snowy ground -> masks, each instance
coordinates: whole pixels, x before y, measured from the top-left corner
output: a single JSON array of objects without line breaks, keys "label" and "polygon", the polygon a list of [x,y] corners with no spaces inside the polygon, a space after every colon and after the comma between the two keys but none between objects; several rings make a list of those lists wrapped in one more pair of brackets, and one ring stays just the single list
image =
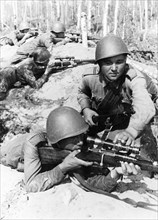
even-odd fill
[{"label": "snowy ground", "polygon": [[[149,209],[134,207],[126,203],[107,196],[85,191],[75,184],[75,183],[68,180],[61,185],[54,187],[46,192],[31,194],[27,194],[23,187],[23,173],[18,172],[2,165],[0,166],[1,176],[1,219],[15,220],[32,219],[109,219],[116,219],[118,220],[127,219],[131,220],[138,219],[142,220],[147,219],[156,220],[158,217],[158,180],[149,178],[147,173],[144,172],[137,177],[124,177],[123,182],[118,183],[118,189],[114,194],[118,195],[121,200],[127,198],[137,202],[143,202],[149,204]],[[76,98],[78,85],[81,79],[83,71],[93,64],[88,64],[68,69],[52,75],[47,83],[38,91],[31,90],[27,87],[24,89],[15,89],[11,91],[9,96],[4,102],[9,111],[4,113],[12,116],[11,120],[7,122],[7,126],[13,131],[9,133],[4,140],[4,144],[19,133],[19,125],[33,129],[40,126],[45,127],[46,118],[51,110],[60,105],[67,105],[79,110],[79,107]],[[54,49],[54,54],[62,56],[71,55],[79,59],[94,58],[94,48],[87,49],[78,44],[69,44]],[[39,102],[35,104],[26,98],[26,95],[30,92],[32,92],[32,97]]]}]

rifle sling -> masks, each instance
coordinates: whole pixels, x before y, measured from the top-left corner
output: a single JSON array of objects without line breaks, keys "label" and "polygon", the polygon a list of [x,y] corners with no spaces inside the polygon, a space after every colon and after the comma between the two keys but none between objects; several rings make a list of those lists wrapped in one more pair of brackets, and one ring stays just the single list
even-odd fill
[{"label": "rifle sling", "polygon": [[116,195],[110,193],[94,187],[88,184],[80,174],[76,172],[73,172],[72,175],[77,179],[80,184],[80,187],[87,191],[93,192],[105,195],[113,198],[124,202],[131,205],[136,208],[137,207],[138,207],[150,210],[156,212],[157,212],[156,210],[151,208],[152,207],[147,207],[150,206],[157,206],[157,205],[139,201],[140,202],[136,202],[133,200],[128,198],[122,199],[121,199]]},{"label": "rifle sling", "polygon": [[115,92],[111,89],[107,89],[107,91],[105,91],[105,96],[101,102],[99,104],[97,108],[97,112],[100,114],[103,114],[101,113],[105,114],[104,112],[108,111],[116,106],[120,101],[122,97],[121,95],[117,95],[119,94],[119,89],[117,93]]}]

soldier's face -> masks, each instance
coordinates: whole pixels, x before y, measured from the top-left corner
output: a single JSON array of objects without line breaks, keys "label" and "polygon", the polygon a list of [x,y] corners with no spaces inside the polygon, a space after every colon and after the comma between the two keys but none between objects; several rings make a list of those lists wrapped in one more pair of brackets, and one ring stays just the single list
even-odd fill
[{"label": "soldier's face", "polygon": [[29,29],[25,29],[20,31],[22,33],[26,33],[30,30]]},{"label": "soldier's face", "polygon": [[77,150],[82,148],[84,142],[84,138],[85,138],[84,134],[83,134],[76,136],[67,138],[62,140],[62,141],[59,142],[59,144],[60,148],[71,151]]},{"label": "soldier's face", "polygon": [[127,56],[123,54],[121,55],[119,55],[112,57],[100,60],[99,64],[100,68],[101,71],[100,71],[104,80],[113,81],[115,81],[120,78],[120,77],[124,72],[126,64],[126,58]]},{"label": "soldier's face", "polygon": [[35,62],[36,66],[37,69],[39,70],[43,69],[41,70],[45,70],[48,64],[49,60],[45,61],[47,62],[41,63]]},{"label": "soldier's face", "polygon": [[59,38],[64,38],[65,36],[64,32],[59,32],[61,33],[56,33],[56,37]]}]

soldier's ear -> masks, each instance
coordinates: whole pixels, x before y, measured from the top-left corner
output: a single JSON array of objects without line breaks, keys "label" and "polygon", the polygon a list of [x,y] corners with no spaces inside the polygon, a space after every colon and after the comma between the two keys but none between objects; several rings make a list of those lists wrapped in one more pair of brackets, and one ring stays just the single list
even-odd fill
[{"label": "soldier's ear", "polygon": [[96,67],[96,74],[100,74],[100,68],[99,63]]}]

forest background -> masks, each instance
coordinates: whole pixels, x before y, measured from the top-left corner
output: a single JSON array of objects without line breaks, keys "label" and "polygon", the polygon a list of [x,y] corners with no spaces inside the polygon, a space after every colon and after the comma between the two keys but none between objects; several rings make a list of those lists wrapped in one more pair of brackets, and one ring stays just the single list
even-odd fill
[{"label": "forest background", "polygon": [[87,16],[87,28],[88,32],[96,36],[101,37],[105,36],[108,33],[113,33],[118,35],[124,39],[126,43],[130,46],[131,44],[141,50],[157,50],[154,38],[155,39],[157,38],[158,28],[158,7],[157,0],[83,0],[22,0],[24,1],[16,0],[0,0],[1,15],[0,30],[0,34],[1,36],[13,30],[19,26],[22,21],[28,21],[31,27],[39,29],[44,32],[49,31],[52,23],[58,20],[65,24],[67,30],[71,30],[79,32],[81,27],[81,13],[85,12]]}]

